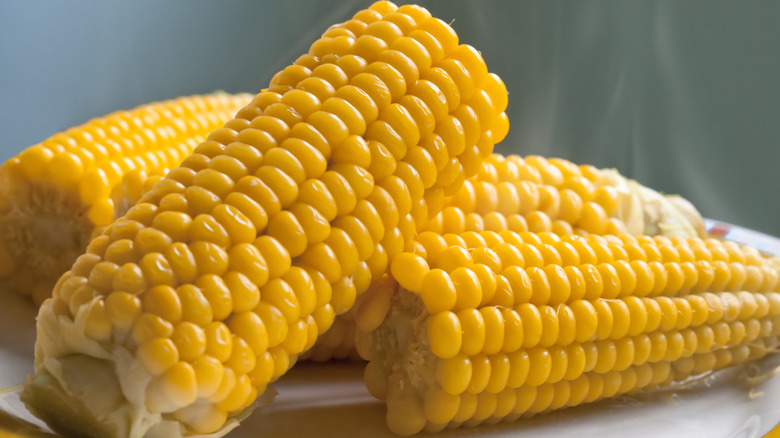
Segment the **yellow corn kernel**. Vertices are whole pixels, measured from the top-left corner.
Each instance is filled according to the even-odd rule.
[[[268,347],[268,336],[263,322],[257,314],[247,310],[246,312],[238,313],[231,318],[229,325],[230,330],[239,337],[244,340],[256,355],[260,355],[266,351]]]
[[[433,353],[442,358],[447,359],[455,356],[461,349],[462,338],[461,334],[462,330],[460,321],[457,315],[449,311],[444,311],[433,315],[430,321],[429,334],[430,340],[429,340]]]
[[[400,255],[394,259],[391,265],[391,272],[395,278],[397,278],[402,287],[411,290],[419,291],[424,278],[429,270],[427,262],[423,258],[413,254],[406,253]]]
[[[173,341],[167,338],[156,338],[147,341],[139,345],[137,353],[139,360],[148,371],[154,375],[161,375],[175,365],[179,359],[179,354]]]
[[[450,310],[455,307],[457,300],[457,293],[455,285],[448,273],[440,269],[434,269],[427,272],[423,277],[419,288],[421,296],[430,312],[435,313],[441,311]]]

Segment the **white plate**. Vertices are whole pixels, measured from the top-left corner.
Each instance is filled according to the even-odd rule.
[[[780,375],[764,380],[756,389],[764,393],[757,397],[750,397],[750,388],[744,377],[745,369],[725,370],[693,388],[676,391],[661,391],[641,396],[625,397],[570,409],[508,424],[447,431],[434,435],[441,438],[456,437],[499,437],[522,436],[538,438],[587,437],[611,438],[615,437],[748,438],[765,436],[780,420]],[[383,405],[368,394],[362,382],[362,364],[353,362],[319,364],[303,363],[297,365],[275,385],[279,393],[273,404],[252,414],[241,426],[230,434],[230,438],[291,437],[395,437],[385,428]],[[14,296],[3,295],[0,307],[0,388],[20,384],[32,370],[35,310],[26,302]],[[780,254],[780,239],[719,222],[707,220],[708,228],[729,239],[751,244],[770,254]],[[761,363],[764,370],[780,366],[780,357],[776,355]],[[0,437],[6,436],[0,426]]]

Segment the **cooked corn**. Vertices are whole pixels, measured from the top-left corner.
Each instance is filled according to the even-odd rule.
[[[702,218],[697,211],[681,198],[662,195],[625,178],[613,170],[600,170],[588,165],[578,165],[559,158],[546,159],[542,157],[492,154],[485,158],[478,173],[466,179],[462,187],[454,195],[444,197],[442,210],[430,219],[423,228],[428,243],[438,235],[471,232],[468,238],[482,240],[475,231],[553,232],[559,235],[592,233],[597,234],[663,235],[692,237],[705,235]],[[348,335],[354,333],[354,314],[338,315],[336,332],[324,336],[303,359],[325,361],[331,358],[355,357],[347,354],[356,341]],[[440,241],[442,247],[435,250],[443,250],[446,242]]]
[[[274,77],[270,86],[223,127],[216,130],[119,220],[106,227],[55,286],[53,296],[40,309],[35,374],[22,393],[29,408],[64,433],[137,438],[147,433],[177,436],[227,433],[273,381],[285,373],[332,323],[335,315],[350,311],[358,295],[383,273],[436,209],[445,193],[454,193],[474,168],[464,165],[487,154],[506,133],[506,91],[498,77],[488,72],[477,50],[459,43],[455,31],[420,7],[380,2],[325,32],[306,54]],[[444,148],[446,161],[438,168],[424,145]]]
[[[605,237],[484,231],[445,236],[420,234],[415,252],[403,252],[391,263],[391,273],[399,285],[386,312],[357,315],[358,327],[369,327],[359,335],[358,350],[369,362],[364,375],[371,394],[386,401],[388,427],[394,432],[406,436],[419,432],[505,421],[628,393],[644,391],[760,357],[777,348],[780,331],[780,289],[778,270],[752,249],[711,239],[615,236]]]
[[[208,133],[221,126],[252,98],[247,94],[232,95],[220,92],[209,95],[184,97],[172,100],[144,105],[128,111],[118,111],[57,134],[27,149],[0,166],[0,277],[15,290],[31,297],[38,305],[50,295],[57,278],[68,269],[85,249],[90,239],[104,227],[122,215],[139,200],[143,190],[179,164]]]

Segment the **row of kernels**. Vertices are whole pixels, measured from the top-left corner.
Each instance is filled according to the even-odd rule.
[[[248,277],[261,287],[269,277],[277,277],[283,275],[289,266],[289,257],[277,241],[269,237],[258,238],[254,245],[245,243],[236,245],[226,251],[216,244],[201,240],[188,244],[177,242],[163,246],[169,242],[166,238],[151,242],[149,245],[159,244],[155,252],[140,253],[136,248],[135,240],[123,239],[110,243],[105,235],[96,239],[90,244],[87,254],[80,257],[74,265],[77,273],[89,276],[90,283],[103,293],[113,290],[133,291],[139,292],[146,286],[150,287],[160,284],[175,286],[195,281],[195,273],[224,275],[229,271],[237,271]],[[102,255],[102,261],[96,260]]]
[[[248,95],[237,95],[223,100],[222,105],[215,105],[213,117],[203,119],[204,124],[196,129],[182,132],[177,136],[172,127],[180,120],[169,118],[139,122],[141,126],[122,125],[109,119],[119,119],[118,114],[107,115],[105,123],[115,129],[91,128],[92,122],[52,137],[40,146],[32,147],[22,153],[25,159],[20,162],[29,178],[36,179],[44,175],[67,186],[78,182],[78,187],[73,187],[79,194],[84,204],[92,207],[88,215],[98,226],[107,225],[115,217],[119,216],[131,202],[121,202],[126,196],[137,200],[140,193],[136,193],[146,176],[160,174],[174,167],[188,154],[205,133],[215,128],[232,114],[235,109],[248,99]],[[142,175],[135,189],[128,187],[123,178],[133,171]],[[176,106],[178,101],[160,103],[163,107]],[[177,137],[193,137],[194,141],[184,141]],[[45,172],[47,163],[51,165],[53,171]],[[214,101],[216,96],[203,97]],[[112,150],[102,146],[116,146]],[[138,130],[139,134],[133,134],[132,130]],[[124,149],[121,144],[128,144]],[[115,125],[124,127],[119,129]]]
[[[538,386],[566,380],[573,381],[584,375],[607,374],[615,371],[619,372],[634,367],[674,361],[723,347],[734,347],[744,344],[715,345],[705,350],[697,351],[698,336],[694,331],[674,332],[664,334],[658,333],[651,337],[645,336],[617,341],[607,340],[561,347],[523,349],[511,353],[479,354],[472,356],[461,354],[437,361],[436,380],[445,392],[452,394],[491,392],[496,393],[506,388],[518,388],[524,386]]]
[[[489,354],[502,350],[508,352],[521,348],[544,347],[596,340],[619,340],[657,331],[664,333],[676,330],[694,330],[700,336],[739,343],[746,336],[758,336],[760,321],[777,316],[771,303],[778,300],[778,293],[765,294],[744,292],[736,294],[724,293],[722,298],[714,294],[704,297],[691,295],[681,298],[656,297],[652,298],[599,299],[593,303],[582,300],[556,306],[537,306],[527,303],[509,309],[489,306],[477,308],[473,307],[452,311],[444,310],[434,313],[429,321],[427,336],[433,352],[439,357],[449,358],[459,354],[473,355],[481,352]]]
[[[690,357],[684,358],[672,363],[672,381],[684,381],[693,376],[705,375],[726,367],[740,364],[761,358],[777,348],[778,343],[776,334],[754,339],[751,343],[742,343],[713,350],[700,352]]]
[[[545,232],[552,232],[559,235],[573,234],[575,230],[569,222],[561,219],[552,219],[542,211],[531,211],[525,215],[519,214],[506,214],[496,211],[488,212],[484,214],[472,213],[465,213],[460,208],[453,206],[446,206],[425,224],[424,229],[440,234],[460,234],[464,232],[501,231],[524,232],[529,231],[538,233]],[[609,223],[615,232],[620,232],[622,226],[618,220],[609,219]]]
[[[777,287],[778,277],[777,271],[765,263],[759,266],[719,260],[710,262],[706,259],[696,259],[692,262],[664,262],[662,266],[671,274],[673,287],[666,287],[671,290],[679,288],[679,292],[714,290],[727,290],[734,291],[742,289],[761,291],[773,290]],[[659,266],[662,260],[649,260],[646,264],[643,256],[651,249],[658,249],[658,246],[647,246],[641,251],[632,243],[621,244],[619,240],[590,235],[585,238],[574,236],[562,236],[559,241],[551,241],[551,247],[543,247],[552,255],[545,260],[531,256],[524,266],[532,266],[551,262],[558,263],[556,253],[561,257],[559,262],[589,264],[608,264],[618,261],[617,265],[624,265],[627,261],[639,275],[639,271],[645,271],[647,266]],[[514,233],[500,233],[503,238],[513,238],[512,242],[523,241],[516,238]],[[674,248],[661,245],[662,252]],[[656,294],[664,288],[658,287]],[[670,281],[667,274],[666,284]],[[526,236],[530,234],[519,233]]]
[[[657,248],[657,250],[650,249],[646,254],[648,260],[657,260],[667,262],[705,261],[712,262],[738,263],[753,266],[765,266],[766,259],[759,254],[754,248],[739,245],[733,242],[723,241],[712,238],[703,239],[694,237],[683,238],[679,237],[651,236],[639,236],[630,240],[631,244],[640,244],[644,249],[648,246]],[[621,237],[621,239],[628,239],[628,237]]]
[[[91,120],[85,124],[55,135],[44,141],[41,146],[25,153],[32,158],[46,158],[39,156],[47,152],[60,153],[70,151],[77,154],[77,150],[84,150],[82,158],[100,161],[118,155],[134,156],[141,152],[147,152],[147,145],[169,146],[165,143],[174,138],[176,130],[180,134],[194,134],[200,132],[208,132],[215,127],[240,105],[248,100],[248,95],[235,95],[213,94],[215,95],[185,97],[174,100],[145,105],[129,111],[118,111],[101,118]],[[192,129],[187,129],[185,121],[195,114],[203,116],[204,112],[210,118]],[[195,111],[182,112],[183,106],[202,102]]]
[[[561,380],[554,383],[544,383],[538,386],[509,386],[499,392],[484,391],[476,393],[464,391],[446,392],[436,388],[428,391],[424,396],[424,411],[428,424],[425,430],[439,430],[446,426],[446,422],[455,421],[449,426],[456,427],[465,422],[469,425],[475,425],[489,418],[489,422],[515,418],[520,415],[540,412],[597,400],[621,393],[632,392],[669,383],[670,367],[668,361],[629,367],[622,370],[611,370],[604,374],[582,374],[572,380]],[[450,367],[449,372],[462,375],[457,379],[447,379],[446,382],[461,382],[469,367],[462,365],[463,361],[457,361],[461,364]],[[506,396],[509,391],[513,396]],[[542,391],[542,397],[537,396]]]
[[[591,374],[583,375],[571,382],[564,380],[554,384],[546,384],[537,387],[523,386],[515,390],[510,388],[496,395],[477,395],[461,394],[460,407],[453,419],[457,422],[449,425],[456,428],[465,419],[472,419],[470,424],[474,425],[485,420],[489,422],[506,420],[510,421],[521,415],[528,415],[540,412],[597,400],[628,392],[636,392],[658,386],[664,386],[674,381],[684,380],[691,375],[695,375],[725,367],[732,363],[738,362],[762,355],[760,348],[751,349],[743,345],[735,348],[718,350],[693,358],[681,359],[672,363],[661,362],[628,368],[624,371],[612,371],[606,374]],[[480,400],[488,403],[483,409],[487,411],[494,411],[493,417],[486,418],[484,413],[477,414],[477,405]],[[508,416],[499,401],[510,404],[515,403],[515,408]],[[504,392],[515,392],[514,397],[505,395]],[[437,429],[436,425],[430,425],[432,431]]]
[[[435,387],[427,392],[423,397],[424,414],[427,421],[424,430],[431,432],[462,426],[473,426],[514,420],[521,416],[528,416],[547,411],[580,404],[631,392],[652,388],[665,383],[669,378],[671,370],[668,363],[658,363],[629,367],[622,371],[614,370],[605,374],[584,374],[573,380],[561,380],[554,383],[546,383],[536,386],[523,385],[518,387],[507,387],[495,392],[483,391],[478,393],[466,392],[458,394],[449,394]]]
[[[633,295],[646,296],[655,284],[653,271],[650,265],[640,262],[591,265],[566,265],[550,264],[525,268],[509,263],[501,267],[509,259],[522,260],[523,252],[510,250],[511,245],[499,255],[492,251],[474,251],[475,257],[464,248],[453,246],[442,251],[433,270],[423,256],[413,253],[405,253],[394,261],[391,270],[404,288],[420,293],[427,305],[431,306],[432,311],[467,308],[471,305],[487,304],[495,301],[505,305],[528,302],[537,305],[549,304],[554,305],[583,298],[591,300],[598,298],[609,299]],[[657,270],[662,273],[663,266],[659,266]]]
[[[744,320],[750,318],[761,318],[767,316],[773,317],[777,315],[780,310],[778,292],[756,293],[741,291],[734,293],[727,292],[711,293],[704,293],[699,296],[705,301],[708,308],[707,317],[707,322],[711,323],[718,320],[724,320],[728,322],[736,320]]]
[[[612,240],[616,238],[622,242],[626,248],[631,248],[632,256],[648,261],[657,261],[665,263],[670,262],[694,262],[700,260],[711,262],[719,260],[717,259],[713,260],[712,255],[699,238],[692,238],[693,245],[689,245],[687,239],[671,238],[664,236],[611,236],[601,238]],[[599,236],[587,236],[587,239],[599,240]]]
[[[581,174],[580,169],[568,161],[559,159],[547,159],[537,156],[522,157],[515,155],[504,156],[493,155],[486,158],[477,176],[468,180],[475,187],[464,187],[451,201],[468,212],[482,210],[491,205],[504,210],[511,206],[520,210],[515,211],[511,207],[507,212],[518,212],[523,214],[541,208],[554,215],[561,214],[574,220],[578,218],[583,205],[592,202],[600,207],[605,215],[611,216],[618,203],[618,194],[615,187],[595,185],[587,178]],[[565,175],[560,169],[566,170]]]

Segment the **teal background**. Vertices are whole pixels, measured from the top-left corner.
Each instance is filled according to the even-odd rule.
[[[576,162],[615,168],[649,186],[688,197],[705,215],[780,236],[777,166],[780,162],[780,55],[780,2],[750,0],[741,2],[693,0],[487,1],[419,1],[436,16],[452,24],[463,42],[479,48],[490,69],[502,76],[510,93],[510,133],[497,152],[565,157]],[[0,1],[0,161],[59,131],[112,111],[167,98],[217,90],[258,92],[273,74],[294,60],[331,24],[344,20],[371,2],[310,0],[280,1],[224,0],[55,1]]]

